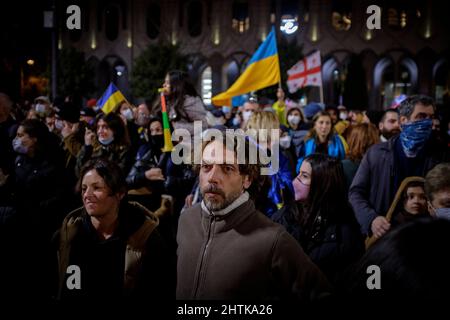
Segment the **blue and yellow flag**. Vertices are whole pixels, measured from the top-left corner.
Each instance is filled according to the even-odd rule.
[[[246,69],[227,91],[221,93],[212,98],[213,104],[217,106],[231,106],[231,98],[253,91],[254,91],[273,85],[280,82],[280,69],[274,27],[273,27],[267,38],[260,46],[249,61]]]
[[[120,102],[125,100],[126,102],[126,99],[119,89],[111,82],[110,84],[102,96],[97,103],[97,104],[102,111],[106,114],[114,110],[114,109],[118,104]]]

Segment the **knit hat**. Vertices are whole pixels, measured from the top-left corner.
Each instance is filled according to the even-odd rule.
[[[323,110],[323,108],[322,104],[316,102],[312,102],[308,104],[307,104],[304,109],[304,114],[307,119],[310,120],[318,113]]]

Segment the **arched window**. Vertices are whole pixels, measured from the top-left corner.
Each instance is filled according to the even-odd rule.
[[[158,3],[151,3],[148,8],[147,10],[146,21],[146,30],[147,36],[151,39],[155,39],[159,36],[161,23],[161,9]]]
[[[203,101],[206,105],[211,104],[212,92],[212,71],[210,66],[207,66],[204,70],[201,75],[201,94]]]
[[[383,98],[383,108],[385,109],[389,108],[392,104],[395,98],[401,95],[408,95],[412,94],[413,85],[412,82],[412,76],[410,71],[405,64],[401,63],[397,68],[396,71],[393,64],[387,67],[383,75],[382,81],[381,94]]]
[[[340,31],[347,31],[351,28],[352,12],[352,1],[348,0],[333,0],[332,5],[332,10],[331,23],[335,30]]]
[[[450,74],[449,65],[446,61],[440,60],[436,65],[434,69],[434,82],[435,86],[434,91],[435,99],[437,104],[441,104],[444,103],[444,97],[445,93],[450,91]]]
[[[243,33],[249,30],[250,26],[249,10],[248,1],[242,0],[236,0],[233,2],[232,9],[232,29],[242,34]]]
[[[187,15],[188,21],[187,25],[188,27],[188,31],[191,37],[196,37],[201,35],[202,31],[202,13],[203,7],[201,1],[192,1],[188,4],[187,9]]]
[[[105,19],[105,34],[107,39],[111,41],[113,41],[117,39],[119,30],[119,10],[117,6],[113,5],[108,5],[105,9],[104,13]]]

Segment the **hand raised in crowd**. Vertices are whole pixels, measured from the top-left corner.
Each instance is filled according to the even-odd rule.
[[[95,133],[91,130],[88,128],[86,128],[85,133],[84,139],[85,141],[85,145],[88,146],[92,145],[93,141],[95,137]]]
[[[156,181],[161,180],[161,181],[165,180],[165,179],[160,168],[154,168],[147,170],[145,173],[145,177],[149,180]]]
[[[68,121],[64,121],[64,125],[61,131],[61,135],[65,138],[74,133],[78,131],[79,127],[79,123],[72,124],[67,122]]]
[[[285,94],[283,89],[282,88],[278,88],[277,91],[277,95],[276,93],[278,101],[284,101],[285,97]]]
[[[378,238],[382,237],[386,232],[390,229],[391,225],[387,220],[386,218],[382,216],[379,216],[373,220],[371,225],[371,229],[374,236]]]

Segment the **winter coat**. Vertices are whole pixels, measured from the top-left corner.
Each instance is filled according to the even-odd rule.
[[[57,297],[62,300],[73,301],[79,299],[108,301],[114,301],[124,299],[173,299],[175,279],[174,258],[164,245],[156,228],[158,224],[158,219],[144,207],[134,202],[130,202],[120,206],[119,217],[119,224],[113,235],[105,241],[99,238],[83,206],[67,215],[60,230],[54,236],[55,246],[57,250],[58,272],[58,290]],[[81,288],[70,290],[67,286],[68,278],[74,271],[68,272],[68,266],[76,266],[80,269],[81,281]]]
[[[298,243],[280,226],[255,209],[253,202],[248,199],[248,194],[244,193],[226,209],[216,212],[209,212],[201,203],[188,209],[180,216],[177,239],[178,245],[178,253],[177,299],[211,299],[215,300],[242,299],[258,301],[272,299],[297,299],[304,302],[317,299],[330,289],[323,275],[304,253]]]

